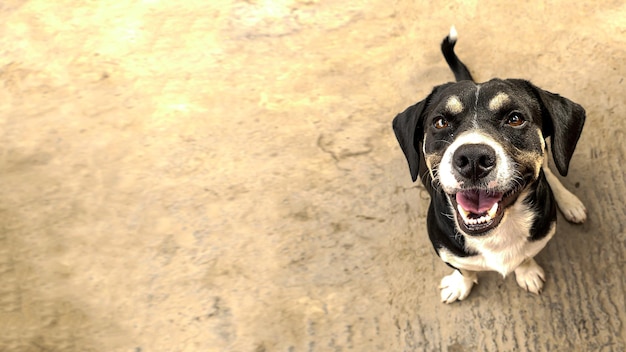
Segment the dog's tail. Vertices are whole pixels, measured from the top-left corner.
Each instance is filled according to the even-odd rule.
[[[457,39],[457,32],[454,26],[452,26],[449,35],[445,37],[441,44],[441,49],[444,56],[450,68],[454,74],[456,81],[469,80],[474,81],[469,71],[465,65],[459,59],[454,51],[454,47],[456,43]]]

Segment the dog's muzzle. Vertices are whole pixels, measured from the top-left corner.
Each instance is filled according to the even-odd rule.
[[[488,186],[495,177],[492,173],[496,171],[497,161],[496,151],[490,146],[486,144],[463,144],[456,149],[452,157],[452,165],[457,176],[463,180],[464,187],[449,196],[456,213],[457,221],[464,232],[471,235],[481,235],[497,226],[500,222],[504,214],[505,207],[511,204],[517,198],[518,192],[512,190],[507,192]]]

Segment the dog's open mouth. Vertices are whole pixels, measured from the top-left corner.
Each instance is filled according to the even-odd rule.
[[[481,235],[498,226],[503,217],[506,207],[514,202],[519,193],[514,190],[504,193],[481,189],[461,190],[450,197],[454,206],[458,224],[465,233],[472,235]]]

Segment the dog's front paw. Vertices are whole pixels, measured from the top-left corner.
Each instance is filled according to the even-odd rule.
[[[562,190],[564,191],[559,194],[555,194],[555,195],[559,208],[567,220],[574,223],[582,223],[586,220],[587,216],[587,209],[577,196],[566,190]]]
[[[457,269],[451,274],[444,277],[441,281],[440,287],[441,291],[441,298],[442,302],[449,304],[459,300],[465,299],[471,291],[473,284],[477,282],[477,277],[475,273],[471,272],[466,272],[464,277]]]
[[[519,286],[529,292],[536,294],[540,294],[542,290],[545,280],[545,275],[543,269],[537,264],[535,260],[531,258],[527,260],[523,263],[515,270],[516,280]]]

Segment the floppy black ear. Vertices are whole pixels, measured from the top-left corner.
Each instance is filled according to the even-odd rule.
[[[583,107],[557,94],[552,93],[533,86],[535,91],[539,97],[542,111],[543,132],[546,137],[551,136],[552,153],[557,169],[562,176],[566,176],[568,172],[569,164],[582,131],[584,124],[586,115]]]
[[[435,94],[455,83],[446,83],[435,87],[431,93],[423,100],[408,108],[403,112],[397,115],[392,122],[394,132],[408,162],[412,180],[416,181],[420,168],[421,151],[420,146],[424,136],[423,122],[424,118],[424,112]]]
[[[405,111],[397,115],[393,120],[393,129],[400,146],[403,151],[408,162],[411,176],[413,181],[416,181],[419,170],[420,155],[419,144],[423,137],[423,112],[426,105],[427,98],[406,109]]]

